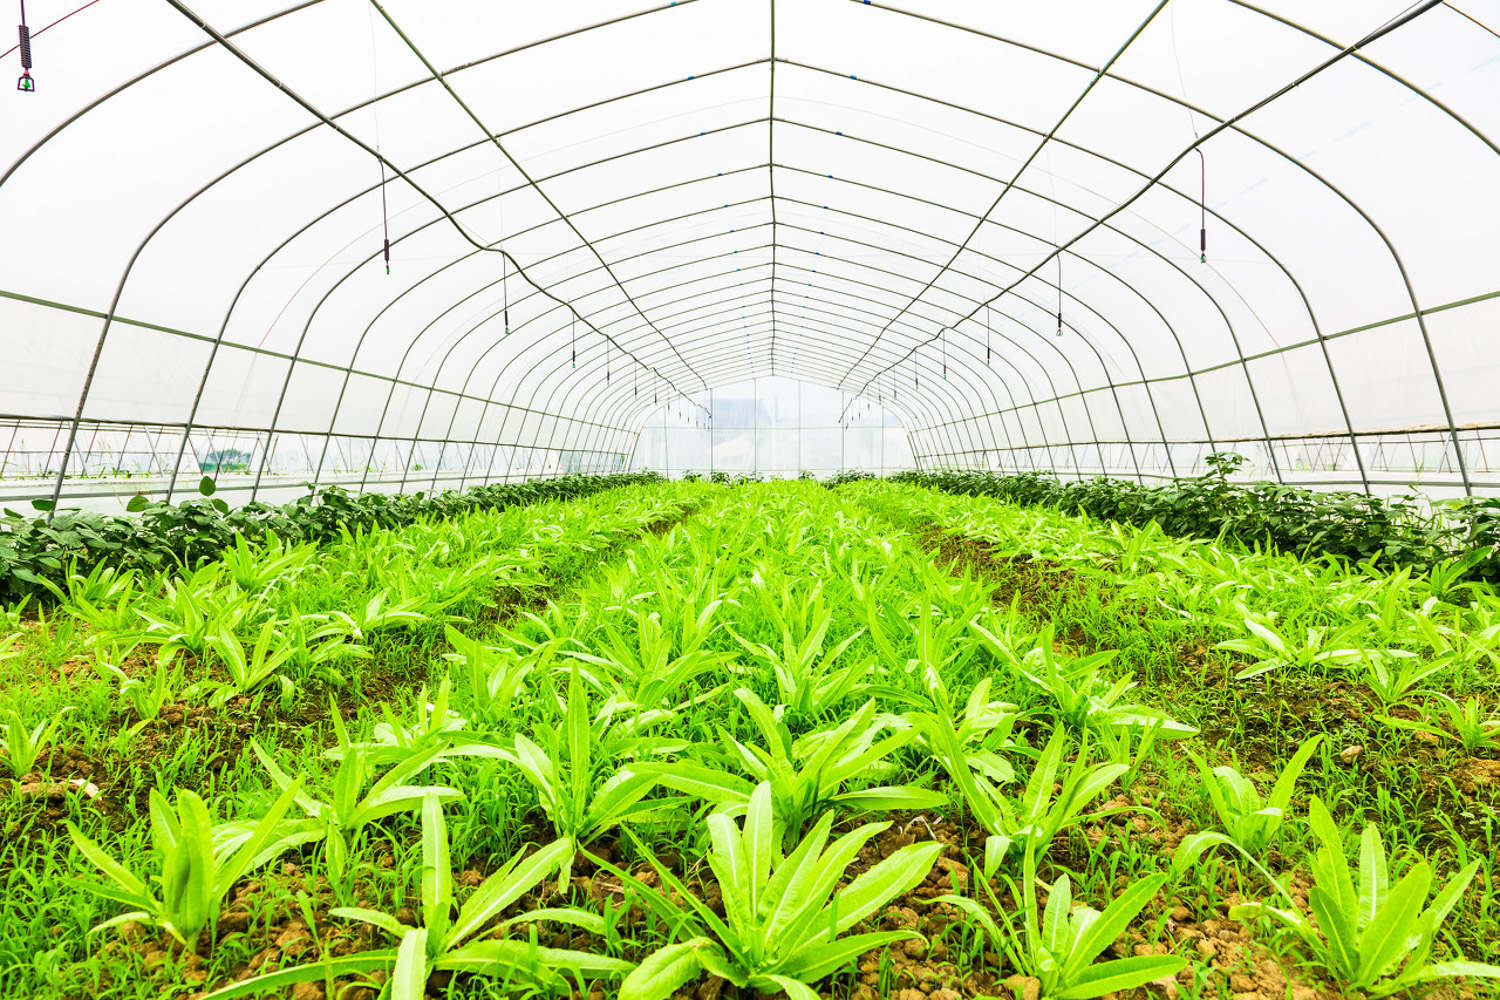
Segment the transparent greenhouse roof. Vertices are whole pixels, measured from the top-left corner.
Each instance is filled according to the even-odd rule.
[[[290,496],[311,480],[402,490],[643,464],[637,451],[671,450],[673,420],[714,435],[714,390],[753,400],[757,384],[809,387],[837,430],[880,428],[855,454],[902,431],[903,463],[1154,479],[1196,474],[1213,450],[1240,450],[1267,479],[1385,493],[1416,483],[1435,496],[1500,493],[1500,0],[1407,3],[1370,0],[1012,2],[807,0],[490,4],[427,0],[30,1],[32,93],[6,90],[0,124],[0,214],[9,247],[0,273],[0,471],[5,497],[88,497],[108,475],[139,477],[126,492],[178,490],[217,468],[245,498]]]

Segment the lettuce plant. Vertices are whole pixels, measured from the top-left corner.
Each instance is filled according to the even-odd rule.
[[[1320,733],[1305,741],[1278,777],[1269,796],[1263,797],[1253,783],[1233,767],[1222,765],[1211,770],[1202,758],[1190,753],[1199,770],[1203,786],[1223,829],[1234,842],[1251,854],[1260,855],[1265,851],[1284,819],[1298,778],[1323,738]]]
[[[298,793],[300,779],[284,790],[263,818],[245,825],[241,835],[225,838],[204,802],[193,791],[178,789],[175,809],[157,789],[151,789],[149,803],[153,845],[160,871],[147,879],[135,875],[69,822],[66,827],[77,848],[108,878],[104,884],[84,883],[84,888],[133,908],[98,925],[95,931],[131,920],[146,921],[161,927],[191,950],[202,932],[215,924],[222,902],[233,885],[248,871],[265,863],[285,849],[277,840],[284,816]]]
[[[724,732],[722,756],[734,769],[687,760],[653,764],[650,769],[663,785],[713,802],[735,814],[746,808],[758,784],[766,782],[775,801],[777,821],[786,824],[780,834],[788,840],[797,839],[813,817],[837,805],[858,810],[929,809],[947,802],[946,796],[936,791],[905,784],[850,788],[856,781],[876,779],[896,771],[890,757],[913,740],[915,730],[891,726],[877,717],[873,699],[840,723],[795,738],[783,719],[751,691],[740,689],[735,692],[762,737],[763,745],[747,745]]]
[[[844,936],[847,931],[925,878],[943,849],[939,842],[906,845],[835,891],[862,847],[890,823],[868,823],[828,843],[834,816],[825,813],[787,855],[780,855],[778,830],[789,825],[776,817],[771,783],[762,780],[750,795],[741,826],[721,811],[708,818],[711,846],[708,862],[722,891],[724,917],[698,898],[666,867],[645,851],[671,896],[613,868],[681,938],[649,954],[621,985],[620,1000],[664,1000],[704,970],[740,987],[771,994],[784,993],[796,1000],[817,1000],[811,984],[849,964],[863,953],[903,938],[921,938],[914,930],[874,931]]]
[[[420,926],[408,926],[387,913],[362,907],[334,907],[331,916],[368,923],[395,938],[397,946],[339,956],[263,974],[209,993],[203,1000],[220,1000],[277,991],[294,984],[381,971],[389,973],[389,1000],[424,1000],[428,980],[435,972],[458,972],[499,978],[512,988],[566,993],[571,985],[565,974],[617,977],[632,968],[628,962],[587,952],[538,946],[535,941],[496,937],[490,932],[541,920],[572,924],[601,936],[605,930],[601,916],[572,908],[552,908],[529,911],[495,923],[495,918],[537,886],[573,854],[574,844],[564,838],[528,855],[518,853],[500,866],[456,909],[447,830],[440,797],[430,793],[422,799],[421,889]]]
[[[32,770],[41,754],[52,740],[66,715],[74,709],[70,706],[62,709],[49,718],[28,729],[19,713],[13,710],[8,713],[8,719],[2,733],[4,740],[3,748],[5,761],[13,776],[18,779]]]
[[[1309,913],[1292,906],[1283,909],[1256,902],[1231,907],[1230,919],[1245,920],[1264,915],[1295,932],[1323,967],[1350,988],[1381,997],[1443,979],[1462,977],[1500,978],[1500,967],[1458,959],[1430,962],[1439,929],[1472,880],[1481,863],[1478,859],[1461,869],[1428,903],[1432,890],[1432,869],[1426,860],[1419,860],[1399,878],[1392,880],[1378,828],[1373,823],[1363,827],[1357,865],[1349,866],[1338,827],[1322,801],[1315,797],[1310,801],[1309,822],[1321,846],[1312,861],[1314,884],[1308,895]]]
[[[1003,931],[987,908],[973,898],[954,895],[939,896],[929,902],[954,905],[979,925],[997,950],[1003,950],[1015,968],[1040,982],[1039,996],[1051,1000],[1082,1000],[1130,990],[1163,977],[1173,976],[1187,965],[1186,958],[1174,955],[1143,955],[1097,962],[1099,955],[1124,932],[1129,924],[1166,882],[1166,875],[1149,876],[1133,883],[1101,911],[1073,904],[1070,877],[1063,873],[1051,887],[1044,910],[1037,911],[1035,853],[1026,851],[1022,887],[1010,882],[1013,895],[1021,901],[1019,932],[1011,915],[1002,908],[987,880],[981,882],[994,908],[1005,920]]]

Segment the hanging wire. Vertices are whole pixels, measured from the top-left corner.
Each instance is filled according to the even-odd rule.
[[[1196,127],[1196,117],[1188,103],[1184,76],[1180,56],[1178,52],[1175,19],[1175,7],[1169,13],[1173,56],[1179,81],[1180,92],[1195,141],[1201,141],[1201,137]],[[1201,148],[1195,145],[1194,149],[1200,160],[1200,263],[1206,263],[1206,157]]]
[[[1206,159],[1202,150],[1194,147],[1200,159],[1200,263],[1206,263]],[[1197,137],[1195,128],[1195,138]]]
[[[572,367],[576,370],[576,313],[574,313],[571,319],[571,330],[570,337],[571,357]]]
[[[986,304],[985,314],[986,336],[986,349],[985,362],[987,366],[991,364],[991,336],[992,314],[992,306]]]
[[[380,155],[380,148],[377,144],[376,150],[377,158],[380,165],[380,172],[381,180],[380,185],[383,237],[383,250],[385,269],[387,275],[391,274],[391,262],[387,199],[386,191],[387,181],[384,160]]]
[[[18,91],[27,92],[35,92],[35,82],[30,73],[32,67],[31,38],[30,30],[27,24],[24,0],[20,0],[20,23],[18,30],[20,56],[23,72],[18,80],[17,87]]]
[[[1057,326],[1056,335],[1060,337],[1063,335],[1063,292],[1062,255],[1060,251],[1056,256],[1057,268],[1057,286],[1058,292],[1057,315]]]
[[[947,365],[946,328],[942,328],[939,334],[942,351],[942,379],[947,380]]]
[[[375,153],[380,171],[380,188],[383,242],[383,256],[386,274],[391,274],[391,247],[389,235],[387,194],[387,177],[385,161],[381,153],[381,146],[378,99],[379,87],[378,56],[373,12],[367,8],[367,22],[369,30],[371,79],[370,83],[371,99],[370,109],[375,135]]]

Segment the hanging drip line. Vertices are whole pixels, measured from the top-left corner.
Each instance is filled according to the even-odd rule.
[[[367,7],[366,11],[370,45],[371,93],[370,112],[374,128],[375,146],[375,153],[380,170],[380,186],[383,244],[383,256],[386,274],[391,274],[391,263],[388,215],[387,188],[388,178],[384,159],[381,153],[381,143],[378,106],[379,86],[378,55],[373,14]]]
[[[385,269],[388,276],[391,272],[390,240],[389,238],[387,197],[386,193],[387,177],[383,158],[380,155],[378,144],[376,148],[377,157],[380,167],[381,180],[380,185],[382,221],[383,233],[383,250]]]
[[[1056,190],[1056,177],[1051,146],[1047,145],[1044,150],[1053,224],[1053,245],[1058,249],[1055,255],[1057,264],[1057,289],[1058,297],[1056,317],[1057,323],[1056,336],[1061,337],[1064,331],[1063,318],[1063,286],[1061,241]]]
[[[1063,286],[1062,263],[1062,255],[1059,251],[1056,257],[1058,275],[1057,280],[1058,297],[1057,310],[1057,325],[1056,336],[1062,337],[1064,331],[1063,322]]]
[[[30,42],[31,36],[26,20],[25,5],[24,0],[20,0],[20,23],[18,30],[20,56],[23,72],[18,80],[17,87],[18,91],[27,92],[35,92],[35,82],[31,76],[32,58]]]
[[[495,245],[501,250],[502,276],[502,303],[503,335],[508,336],[510,332],[508,309],[508,268],[509,258],[503,247],[505,230],[504,215],[504,196],[505,190],[503,173],[497,169],[497,196],[496,203],[499,226],[499,234]]]
[[[1200,263],[1206,263],[1206,159],[1201,148],[1194,147],[1200,159]]]
[[[1202,141],[1196,126],[1195,114],[1188,105],[1185,81],[1180,56],[1178,51],[1174,8],[1169,9],[1172,49],[1178,77],[1180,93],[1195,141]],[[1194,149],[1200,160],[1200,263],[1206,263],[1206,157],[1201,148],[1195,144]]]

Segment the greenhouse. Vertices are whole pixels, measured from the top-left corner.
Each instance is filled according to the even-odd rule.
[[[1083,1000],[1333,1000],[1344,997],[1500,997],[1500,0],[697,0],[532,4],[405,0],[17,0],[18,36],[0,55],[17,84],[0,98],[0,814],[0,998],[392,1000],[558,996],[574,1000]]]

